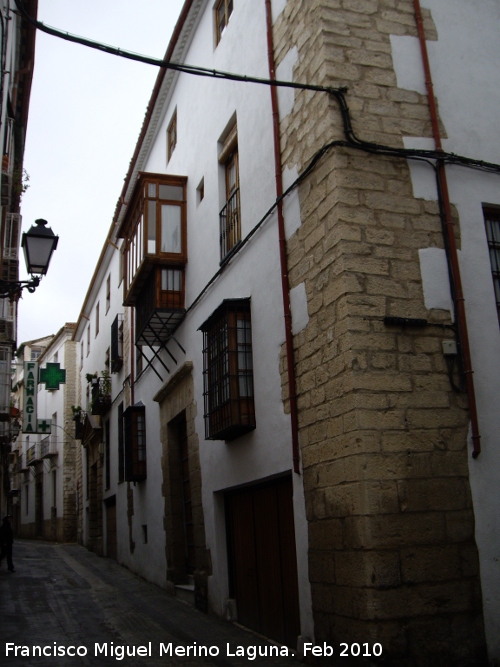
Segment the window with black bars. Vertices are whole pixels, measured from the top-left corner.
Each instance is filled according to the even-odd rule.
[[[145,406],[141,403],[127,407],[124,413],[124,438],[125,480],[138,482],[145,480],[147,475],[146,466],[146,435]]]
[[[111,326],[111,345],[110,350],[111,360],[111,373],[116,373],[120,371],[123,365],[123,314],[118,314],[115,318]]]
[[[207,439],[232,440],[254,429],[256,424],[255,419],[250,304],[250,299],[224,300],[220,306],[201,327],[204,334],[203,356],[204,360],[204,387],[205,429]]]
[[[497,311],[500,324],[500,209],[484,207],[483,209],[490,259]]]
[[[118,407],[118,474],[118,482],[123,482],[125,478],[125,468],[124,445],[124,434],[123,413],[124,415],[123,403],[120,403]]]
[[[108,419],[105,423],[105,489],[109,489],[111,485],[111,476],[110,463],[111,459],[110,452],[110,423]]]
[[[241,224],[239,180],[238,147],[236,143],[229,152],[224,150],[221,154],[223,157],[227,155],[224,162],[226,197],[226,201],[219,214],[221,258],[222,261],[241,240]],[[233,142],[236,141],[236,135],[233,131],[230,136]]]

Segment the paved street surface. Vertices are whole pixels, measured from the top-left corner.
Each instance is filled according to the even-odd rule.
[[[159,665],[178,665],[183,667],[213,665],[224,667],[256,664],[280,667],[296,667],[301,664],[293,657],[251,657],[254,646],[269,651],[272,644],[232,624],[197,611],[188,605],[169,596],[163,590],[140,579],[111,559],[101,558],[77,545],[61,545],[32,541],[16,540],[13,557],[17,573],[7,573],[5,560],[0,567],[0,666],[5,667],[30,667],[34,666],[73,667],[116,664],[131,667],[155,667]],[[206,656],[194,655],[175,655],[175,647],[191,647],[210,646],[213,655],[219,649],[218,655]],[[35,645],[45,649],[46,657],[33,656]],[[240,657],[227,654],[227,643],[230,647],[229,653],[235,653],[239,645],[246,654]],[[137,651],[135,656],[127,656],[126,648]],[[73,647],[80,655],[70,656]],[[17,655],[11,650],[14,646],[18,646]],[[165,652],[160,656],[162,644]],[[138,655],[141,650],[147,655]]]

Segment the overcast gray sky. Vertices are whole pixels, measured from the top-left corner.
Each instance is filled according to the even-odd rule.
[[[27,231],[36,218],[45,218],[60,239],[48,272],[35,293],[25,292],[19,306],[18,343],[56,332],[66,322],[76,321],[115,209],[158,71],[156,67],[127,60],[59,39],[37,31],[36,56],[29,115],[24,165],[29,177],[29,187],[22,200],[23,231]],[[39,0],[38,19],[53,27],[127,50],[155,57],[163,57],[184,0]],[[22,279],[26,278],[23,256],[20,261]]]

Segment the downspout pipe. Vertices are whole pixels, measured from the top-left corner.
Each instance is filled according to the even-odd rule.
[[[293,345],[292,320],[290,302],[290,290],[287,261],[285,229],[282,198],[283,191],[282,167],[280,141],[278,99],[276,86],[270,86],[273,126],[274,159],[275,165],[276,196],[278,201],[277,208],[280,265],[285,329],[285,340],[289,393],[291,425],[293,469],[295,473],[300,474],[299,440],[298,435],[298,415],[294,354]],[[265,0],[266,12],[269,75],[271,80],[276,80],[272,26],[271,0]]]
[[[453,283],[452,287],[455,303],[459,340],[462,357],[463,371],[467,388],[471,426],[473,449],[472,457],[477,458],[481,451],[480,437],[473,374],[463,291],[456,243],[445,166],[444,161],[438,159],[436,165],[438,185],[438,195],[444,218],[444,231],[447,243],[447,254]],[[442,146],[437,109],[428,55],[420,1],[414,0],[414,10],[424,70],[434,142],[437,150],[442,151]]]

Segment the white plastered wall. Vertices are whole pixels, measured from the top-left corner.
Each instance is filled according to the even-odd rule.
[[[228,591],[227,561],[222,496],[225,489],[262,480],[292,470],[290,416],[284,413],[279,366],[280,350],[285,338],[284,330],[276,214],[265,223],[214,284],[176,332],[176,338],[186,351],[185,356],[173,342],[168,345],[178,360],[177,365],[164,355],[170,373],[154,362],[165,383],[185,361],[192,361],[195,398],[197,405],[196,431],[199,437],[206,544],[211,553],[213,573],[209,580],[209,604],[216,613],[223,614]],[[231,118],[236,115],[238,130],[242,231],[243,238],[260,220],[276,198],[275,187],[271,105],[269,88],[264,86],[180,75],[167,97],[151,147],[139,170],[187,176],[188,243],[188,263],[186,267],[186,305],[192,302],[220,267],[219,224],[223,170],[218,163],[219,142]],[[231,443],[204,440],[202,335],[198,328],[225,298],[251,298],[255,401],[257,429]],[[146,404],[148,479],[134,487],[133,528],[136,552],[129,557],[127,545],[121,553],[120,543],[128,533],[124,500],[117,497],[117,514],[119,518],[119,560],[149,579],[165,586],[165,544],[148,545],[146,558],[137,529],[145,522],[164,536],[159,410],[152,398],[163,384],[150,369],[135,385],[135,400]],[[219,45],[215,49],[212,4],[207,2],[196,23],[196,29],[186,48],[185,61],[191,64],[262,77],[268,77],[265,6],[263,2],[237,2]],[[308,579],[307,534],[302,478],[294,474],[294,504],[302,633],[309,638],[313,635],[310,588]],[[167,165],[166,132],[175,108],[177,112],[177,145]],[[204,179],[204,198],[200,202],[196,188]],[[296,202],[289,209],[297,216]],[[147,564],[147,573],[141,570],[141,562]]]
[[[482,207],[483,203],[500,206],[500,176],[448,165],[447,174],[451,201],[459,211],[461,239],[460,266],[464,292],[480,429],[482,452],[476,460],[468,459],[476,527],[476,538],[479,550],[486,635],[490,659],[500,660],[500,515],[499,511],[500,465],[500,411],[497,404],[500,391],[500,335]],[[438,34],[438,40],[427,42],[435,93],[441,118],[448,138],[443,139],[443,150],[494,163],[500,163],[500,138],[497,127],[500,104],[500,83],[498,26],[500,19],[500,4],[495,0],[421,0],[421,6],[430,9]],[[393,57],[399,87],[425,92],[423,72],[417,38],[392,36]],[[435,290],[435,283],[443,273],[443,261],[436,254],[431,258],[429,249],[421,249],[425,299],[427,307],[442,307],[444,291]],[[415,195],[436,200],[432,170],[422,165],[410,165]],[[421,138],[408,138],[405,145],[429,147],[428,141]]]

